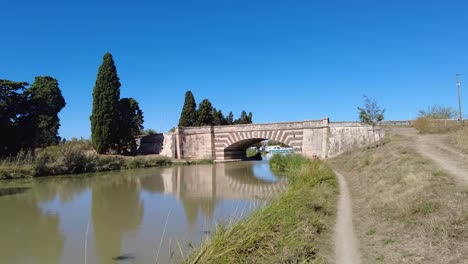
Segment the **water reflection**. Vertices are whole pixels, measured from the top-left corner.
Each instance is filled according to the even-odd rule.
[[[39,206],[38,200],[33,197],[29,197],[24,194],[17,194],[15,195],[0,197],[0,208],[1,212],[0,223],[0,263],[29,263],[50,264],[59,263],[61,253],[63,249],[64,237],[59,229],[59,216],[49,212],[43,212]]]
[[[116,257],[121,255],[121,245],[124,232],[138,229],[142,220],[144,207],[140,198],[140,186],[138,178],[120,177],[118,179],[106,182],[95,183],[92,187],[92,214],[94,237],[97,251],[99,256],[98,263],[108,263]]]
[[[238,209],[247,212],[252,201],[267,198],[284,189],[286,182],[272,174],[266,162],[242,162],[211,165],[185,166],[146,169],[107,173],[97,176],[77,176],[35,180],[31,189],[23,193],[5,196],[0,196],[0,209],[2,213],[0,220],[0,263],[59,263],[82,262],[87,222],[90,221],[89,236],[86,240],[88,249],[87,257],[88,263],[115,263],[116,256],[135,256],[134,263],[153,263],[155,256],[155,251],[161,240],[163,244],[159,258],[162,263],[168,262],[171,241],[184,241],[197,244],[216,222],[222,219],[228,219]],[[167,227],[164,231],[165,220],[171,211]]]

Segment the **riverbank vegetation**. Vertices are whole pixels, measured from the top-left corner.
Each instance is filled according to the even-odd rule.
[[[319,160],[311,160],[299,155],[276,155],[269,161],[272,169],[284,175],[288,178],[289,185],[287,190],[274,199],[265,207],[261,208],[245,219],[232,225],[220,224],[212,237],[186,259],[185,263],[299,263],[303,262],[314,263],[324,263],[333,253],[331,242],[332,229],[335,217],[336,201],[338,191],[336,179],[332,170]]]
[[[384,144],[378,147],[366,147],[359,150],[346,153],[330,160],[332,165],[346,176],[352,194],[354,219],[354,223],[360,243],[363,263],[462,263],[466,258],[464,252],[467,246],[468,232],[468,198],[466,189],[459,185],[453,178],[424,158],[413,148],[411,138],[393,134],[388,130]]]
[[[65,106],[65,101],[61,93],[57,80],[49,76],[38,76],[30,87],[27,82],[17,82],[6,80],[0,80],[0,130],[1,134],[0,139],[0,157],[16,156],[20,151],[25,151],[34,152],[35,148],[43,147],[60,143],[60,137],[58,136],[59,122],[58,114]]]
[[[0,161],[0,179],[13,179],[70,174],[128,169],[154,167],[168,166],[173,165],[187,165],[212,163],[212,160],[186,161],[180,161],[174,162],[169,158],[158,156],[135,156],[99,155],[94,151],[89,140],[80,140],[74,139],[58,145],[52,146],[37,150],[34,156],[29,153],[20,152],[17,156],[11,158],[7,158]]]

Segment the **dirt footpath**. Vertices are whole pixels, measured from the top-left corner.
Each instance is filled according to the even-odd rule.
[[[340,195],[338,203],[337,220],[335,231],[335,256],[337,264],[357,264],[361,263],[359,249],[357,240],[355,237],[354,226],[353,228],[352,205],[349,190],[345,178],[339,173],[335,171],[339,183]]]
[[[452,175],[463,184],[468,185],[468,156],[451,147],[448,143],[448,139],[446,135],[421,135],[413,128],[396,128],[392,130],[397,134],[398,134],[412,138],[413,146],[420,154],[429,159],[446,171]]]

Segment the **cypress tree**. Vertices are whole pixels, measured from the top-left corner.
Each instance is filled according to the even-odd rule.
[[[118,137],[117,133],[118,129],[118,106],[120,95],[120,86],[121,86],[115,65],[111,53],[106,53],[103,58],[103,62],[99,68],[93,92],[93,106],[91,118],[91,122],[92,142],[93,146],[98,153],[105,153],[118,142]]]
[[[225,123],[227,125],[233,125],[234,123],[234,117],[232,112],[231,110],[226,118]]]
[[[185,95],[185,99],[181,114],[179,121],[179,127],[187,127],[194,126],[197,120],[197,118],[196,103],[193,95],[191,91],[187,91]]]
[[[213,110],[211,102],[207,99],[205,99],[200,102],[198,110],[198,116],[196,124],[196,126],[201,126],[212,125],[213,123]]]
[[[213,125],[215,126],[219,126],[223,125],[224,121],[223,119],[224,119],[223,115],[221,110],[218,111],[216,108],[213,108],[212,114],[213,116]]]

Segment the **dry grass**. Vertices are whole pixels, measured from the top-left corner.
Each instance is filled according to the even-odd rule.
[[[449,133],[449,144],[451,145],[462,152],[466,154],[468,154],[468,127],[466,124],[463,128],[453,132]]]
[[[428,117],[420,117],[414,122],[414,126],[418,131],[419,133],[424,134],[445,133],[445,132],[456,131],[460,129],[460,125],[459,121],[455,120],[443,119],[436,119]]]
[[[468,188],[458,186],[452,178],[419,155],[410,146],[412,142],[406,138],[389,133],[384,145],[376,148],[366,148],[339,156],[330,161],[332,166],[343,172],[347,177],[353,198],[354,222],[361,245],[361,251],[364,263],[468,263],[466,252],[468,245]]]

